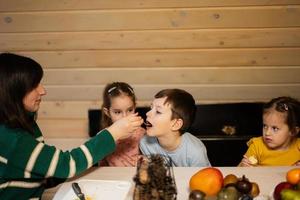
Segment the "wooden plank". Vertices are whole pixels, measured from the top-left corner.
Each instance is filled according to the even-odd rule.
[[[100,99],[96,101],[43,101],[41,104],[38,114],[38,118],[41,119],[57,119],[55,118],[64,119],[87,119],[88,117],[88,110],[91,109],[100,109],[102,104],[102,99]],[[152,101],[142,101],[138,99],[137,100],[137,105],[138,107],[149,106],[151,102]]]
[[[138,8],[159,8],[194,7],[199,7],[222,6],[242,6],[265,5],[288,5],[299,4],[299,0],[242,0],[244,1],[236,0],[186,0],[182,1],[174,0],[146,0],[148,1],[140,0],[115,0],[111,1],[103,0],[92,0],[86,1],[70,0],[66,1],[56,0],[45,0],[41,1],[29,0],[0,0],[0,11],[28,11],[51,10],[72,10],[95,9],[115,9]]]
[[[53,119],[57,118],[72,119],[87,119],[88,117],[88,110],[91,109],[100,109],[103,102],[99,99],[98,101],[43,101],[40,106],[40,108],[38,114],[38,118],[41,119]]]
[[[0,51],[29,51],[60,50],[109,49],[154,49],[193,48],[223,48],[267,47],[295,47],[300,46],[300,28],[262,28],[260,29],[212,29],[190,30],[172,30],[140,31],[119,31],[97,32],[80,32],[46,33],[0,33]]]
[[[132,85],[135,89],[136,94],[139,99],[143,101],[151,101],[155,93],[162,89],[167,88],[181,88],[186,90],[193,94],[194,98],[200,101],[203,100],[216,101],[220,100],[227,101],[242,101],[268,99],[275,96],[289,95],[294,96],[297,98],[300,98],[300,84],[251,84],[238,85],[230,84],[211,85],[203,84],[186,85],[180,84],[174,84],[170,85],[164,84],[159,85]],[[66,100],[71,101],[89,101],[98,100],[102,99],[101,95],[103,90],[104,85],[92,85],[88,86],[84,85],[80,85],[76,86],[47,86],[48,95],[45,96],[44,99],[50,101],[62,101]]]
[[[38,119],[38,123],[44,135],[44,137],[51,138],[55,137],[56,138],[79,138],[88,137],[88,120],[86,119]]]
[[[300,66],[300,48],[258,48],[240,49],[189,49],[167,50],[102,50],[70,51],[54,51],[15,52],[34,58],[45,68],[51,68],[98,67],[149,67],[182,67],[219,66],[280,66],[285,65],[296,66]]]
[[[153,98],[155,93],[164,88],[176,88],[176,87],[185,89],[191,92],[197,102],[202,104],[213,103],[244,102],[259,102],[266,101],[277,96],[284,96],[282,95],[292,96],[299,99],[300,88],[299,84],[288,84],[283,85],[225,85],[215,86],[217,85],[210,86],[179,86],[175,85],[157,86],[141,86],[139,87],[135,86],[138,100],[137,106],[149,106]],[[76,88],[72,90],[66,89],[62,92],[63,88],[59,91],[54,89],[43,99],[47,99],[42,102],[39,112],[39,118],[46,119],[64,118],[65,119],[86,119],[88,115],[88,109],[97,109],[101,107],[102,101],[101,97],[96,97],[96,100],[75,100],[77,99],[73,94],[81,95],[80,99],[86,95],[86,89],[80,89]],[[95,93],[101,93],[103,88],[99,86],[99,89],[94,89]],[[66,94],[63,97],[59,97],[58,91],[61,95]],[[51,93],[55,97],[48,98]],[[71,95],[72,100],[61,100],[70,98]],[[56,97],[60,99],[60,100],[52,100]]]
[[[103,10],[81,11],[60,11],[38,12],[4,12],[0,13],[0,20],[1,33],[9,32],[13,33],[22,32],[45,32],[68,31],[88,31],[111,30],[138,30],[165,29],[186,29],[209,28],[230,28],[281,27],[295,27],[300,26],[300,6],[293,5],[289,6],[248,7],[231,7],[227,8],[221,7],[214,8],[166,9],[132,10]]]
[[[116,81],[120,81],[127,82],[131,84],[261,84],[300,83],[299,77],[300,71],[300,66],[261,66],[257,67],[253,66],[247,66],[243,67],[205,67],[165,68],[87,68],[69,69],[71,68],[63,69],[45,69],[43,82],[46,86],[55,85],[101,85]]]

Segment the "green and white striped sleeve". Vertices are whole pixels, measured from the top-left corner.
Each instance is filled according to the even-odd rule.
[[[8,177],[19,178],[37,178],[46,177],[69,178],[79,174],[96,163],[107,155],[114,151],[115,147],[115,143],[113,138],[107,130],[103,130],[103,131],[83,144],[79,147],[66,152],[38,141],[29,135],[23,134],[18,139],[14,151],[11,153],[8,164],[9,173],[5,173]]]

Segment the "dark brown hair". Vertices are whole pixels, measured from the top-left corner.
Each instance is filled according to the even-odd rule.
[[[35,88],[37,87],[41,80],[43,76],[43,70],[40,64],[30,58],[10,53],[2,53],[0,56],[0,119],[0,123],[7,125],[7,127],[24,129],[31,133],[33,133],[34,114],[30,115],[28,111],[25,108],[23,102],[24,97]]]
[[[279,112],[287,114],[286,115],[286,123],[294,135],[297,135],[297,127],[300,128],[300,102],[296,99],[290,97],[282,96],[283,97],[278,97],[273,99],[264,105],[263,109],[263,113],[266,113],[273,109]]]
[[[183,125],[179,130],[182,135],[189,128],[193,122],[195,117],[196,109],[195,101],[192,95],[189,93],[181,89],[165,89],[158,92],[155,96],[155,98],[160,98],[167,97],[164,103],[164,104],[169,103],[171,106],[172,114],[171,119],[179,119],[179,118],[183,120]]]
[[[105,128],[111,125],[112,123],[111,118],[107,116],[104,112],[104,108],[109,109],[111,106],[111,102],[113,98],[123,95],[125,95],[131,98],[133,103],[134,103],[134,107],[136,107],[136,96],[135,96],[133,88],[128,84],[124,82],[115,82],[107,84],[103,92],[102,114],[101,117],[101,128]]]

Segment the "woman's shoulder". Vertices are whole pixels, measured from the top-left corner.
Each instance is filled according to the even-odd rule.
[[[18,129],[10,128],[5,125],[0,125],[0,142],[4,143],[11,144],[11,146],[15,146],[12,144],[16,144],[20,141],[28,141],[32,140],[33,141],[35,140],[34,137],[27,132],[21,129]]]
[[[5,125],[1,124],[0,127],[0,137],[8,138],[13,137],[18,137],[18,135],[22,134],[25,132],[20,129],[16,129],[10,128]]]

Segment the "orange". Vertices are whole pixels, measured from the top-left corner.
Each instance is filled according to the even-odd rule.
[[[193,190],[199,190],[203,192],[208,196],[212,196],[217,194],[221,189],[223,185],[223,176],[220,170],[216,168],[212,167],[206,167],[208,168],[204,168],[195,173],[190,179],[190,180],[189,184],[191,192]]]
[[[286,177],[287,182],[289,182],[291,184],[295,185],[300,182],[300,168],[293,168],[295,169],[291,169],[287,172]]]

